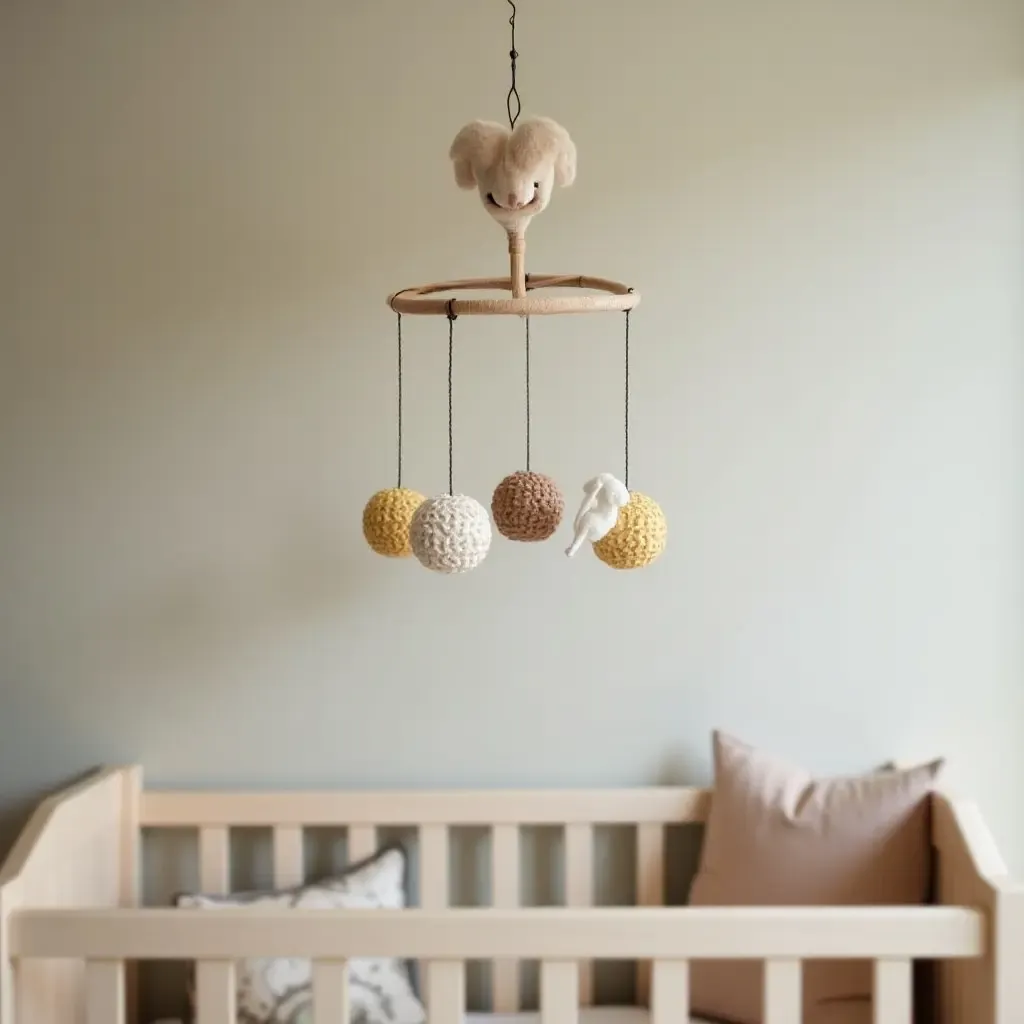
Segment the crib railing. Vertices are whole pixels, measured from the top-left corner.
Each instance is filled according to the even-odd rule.
[[[425,910],[441,910],[450,906],[449,873],[452,828],[483,827],[490,831],[491,905],[502,910],[521,907],[521,830],[525,827],[554,826],[563,833],[564,905],[582,909],[593,905],[595,830],[602,826],[629,826],[635,829],[636,905],[657,907],[665,903],[665,846],[667,829],[674,824],[704,822],[710,798],[708,790],[688,787],[638,787],[624,789],[545,790],[224,792],[151,790],[140,794],[140,825],[151,830],[185,828],[198,832],[198,877],[203,893],[218,894],[230,892],[231,833],[241,827],[271,828],[274,884],[283,888],[303,881],[305,831],[311,828],[345,826],[349,862],[369,857],[378,847],[381,829],[413,826],[418,857],[419,906]],[[520,969],[516,958],[492,960],[492,999],[494,1012],[511,1013],[520,1009]],[[580,960],[578,970],[580,1005],[592,1005],[595,975],[590,960]],[[649,1002],[651,962],[640,958],[636,963],[638,1003]]]
[[[235,960],[259,956],[302,957],[313,961],[313,1024],[335,1024],[348,1018],[347,960],[357,957],[397,956],[419,959],[427,965],[430,1024],[463,1024],[465,961],[472,959],[530,958],[539,960],[541,1024],[576,1024],[579,1012],[580,961],[646,958],[652,961],[651,992],[652,1024],[678,1024],[689,1007],[688,962],[694,959],[763,959],[765,1024],[801,1024],[801,969],[803,959],[857,959],[874,961],[875,1024],[910,1024],[913,960],[979,957],[984,953],[984,916],[961,907],[750,908],[617,908],[564,908],[408,910],[289,910],[225,909],[212,914],[201,910],[20,910],[11,920],[10,947],[15,966],[33,958],[67,958],[85,962],[86,1024],[126,1024],[125,960],[196,960],[197,1024],[235,1024]]]

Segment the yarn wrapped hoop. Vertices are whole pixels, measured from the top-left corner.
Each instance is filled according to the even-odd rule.
[[[362,528],[364,537],[373,551],[380,555],[395,558],[407,557],[412,554],[410,539],[410,526],[415,511],[426,499],[424,495],[408,488],[391,488],[378,491],[367,501],[362,514]]]
[[[512,272],[509,277],[467,279],[428,284],[403,289],[388,296],[387,303],[393,311],[408,315],[434,315],[439,316],[492,315],[533,316],[631,310],[641,301],[640,293],[628,285],[607,279],[578,275],[530,274],[528,281],[524,273],[524,255],[520,246],[512,254]],[[491,298],[435,298],[436,293],[458,291],[488,291],[492,290],[511,291],[511,297]],[[566,288],[598,294],[584,294],[549,296],[535,294],[538,289]]]
[[[664,551],[667,541],[667,523],[662,509],[651,497],[632,490],[628,504],[620,509],[616,525],[602,538],[593,544],[593,551],[601,561],[615,569],[631,569],[645,567],[655,561]]]
[[[509,540],[527,542],[537,542],[546,540],[554,534],[560,524],[564,511],[564,498],[556,482],[547,475],[530,471],[517,471],[503,478],[492,495],[491,511],[497,531]]]
[[[410,542],[413,553],[422,565],[432,571],[444,574],[464,573],[477,567],[487,555],[492,537],[491,523],[486,509],[475,498],[460,494],[446,494],[427,499],[415,510],[410,526]]]

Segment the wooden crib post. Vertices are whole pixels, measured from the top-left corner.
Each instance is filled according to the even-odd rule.
[[[138,891],[137,852],[140,772],[133,766],[100,770],[45,798],[36,808],[0,870],[0,1024],[78,1024],[85,996],[85,972],[73,958],[38,958],[11,962],[12,915],[26,908],[112,908],[136,900]]]
[[[121,847],[120,884],[120,905],[125,908],[141,906],[141,801],[143,781],[142,766],[128,766],[122,772],[123,795],[120,828]],[[140,1017],[138,969],[138,961],[126,961],[123,968],[125,991],[124,997],[125,1017],[127,1024],[138,1024]]]
[[[939,1024],[1020,1024],[1024,1019],[1024,973],[1019,966],[1024,956],[1024,887],[1012,879],[976,804],[937,793],[933,801],[933,844],[937,858],[938,904],[976,907],[988,916],[986,947],[981,957],[938,963]]]
[[[0,885],[0,1024],[20,1024],[16,1018],[17,984],[16,972],[10,949],[10,932],[12,913],[21,905],[19,880],[15,878]]]

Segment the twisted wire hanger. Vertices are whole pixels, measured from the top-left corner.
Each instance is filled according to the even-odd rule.
[[[629,486],[629,458],[630,384],[630,310],[625,310],[625,334],[624,357],[625,378],[624,385],[624,476],[623,483],[628,492]]]
[[[518,56],[515,41],[515,29],[516,7],[513,0],[507,0],[512,12],[509,22],[511,29],[511,49],[509,54],[511,61],[511,87],[508,93],[506,104],[510,125],[510,129],[514,129],[521,110],[521,103],[516,84],[516,64]],[[514,95],[516,102],[516,114],[512,114],[512,99]]]
[[[457,317],[453,310],[454,299],[449,299],[447,316],[448,322],[448,365],[447,369],[448,381],[448,492],[450,496],[454,494],[453,481],[453,334],[454,321]]]
[[[525,394],[526,460],[525,471],[530,473],[531,449],[531,416],[530,373],[530,317],[526,315],[525,320]]]
[[[402,314],[397,312],[397,427],[397,459],[398,463],[397,476],[397,488],[401,490],[402,484],[403,454],[403,389]]]

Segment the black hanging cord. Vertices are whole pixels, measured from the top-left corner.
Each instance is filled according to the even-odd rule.
[[[398,459],[397,488],[402,488],[402,474],[403,452],[402,448],[403,430],[403,391],[402,384],[403,380],[402,371],[402,329],[401,322],[402,316],[400,311],[397,315],[397,378],[398,400],[398,418],[397,455]]]
[[[624,484],[627,490],[629,489],[629,403],[630,363],[630,337],[629,333],[630,321],[630,310],[625,310],[625,404],[624,427]]]
[[[506,0],[512,9],[512,14],[509,20],[511,28],[511,48],[510,52],[512,81],[511,79],[511,87],[507,96],[507,110],[511,129],[514,129],[521,110],[521,104],[516,85],[516,63],[518,56],[515,43],[515,29],[516,7],[513,0]],[[516,105],[516,114],[512,114],[512,99],[515,95]]]
[[[449,326],[448,353],[448,494],[453,495],[453,410],[453,325],[457,316],[453,311],[453,300],[449,300],[447,313]]]
[[[531,436],[530,395],[530,319],[527,315],[525,322],[526,390],[526,471],[530,472]]]

